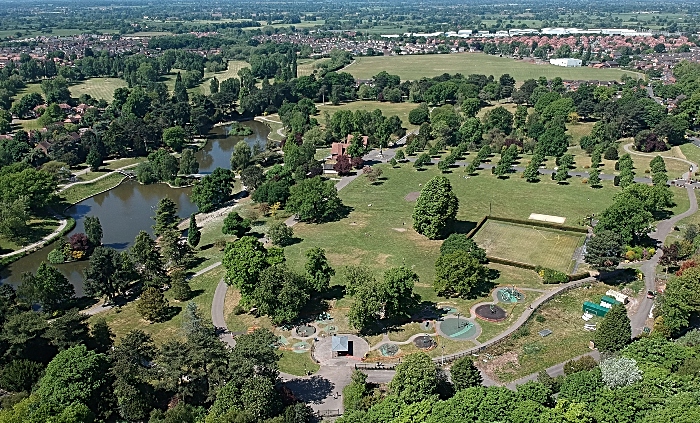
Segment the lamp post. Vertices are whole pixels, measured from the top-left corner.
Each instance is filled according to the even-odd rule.
[[[459,329],[460,327],[460,314],[461,313],[457,312],[457,325]]]
[[[443,343],[441,347],[442,347],[442,365],[444,366],[445,363],[444,358],[444,354],[445,344]]]

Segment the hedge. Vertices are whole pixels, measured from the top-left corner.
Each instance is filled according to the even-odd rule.
[[[489,218],[490,217],[486,216],[481,219],[473,229],[467,233],[466,237],[470,239],[475,235],[477,231],[481,229],[481,228],[486,222]]]
[[[529,264],[511,260],[495,257],[487,256],[487,260],[490,262],[521,268],[531,270],[536,270],[537,266]]]
[[[535,270],[543,279],[543,283],[548,284],[557,284],[564,283],[569,281],[569,277],[566,273],[543,267],[537,266]]]
[[[497,217],[490,216],[488,219],[499,221],[524,225],[529,226],[535,226],[554,229],[565,231],[587,234],[589,229],[585,228],[562,225],[545,222],[537,221],[525,220],[509,218]]]

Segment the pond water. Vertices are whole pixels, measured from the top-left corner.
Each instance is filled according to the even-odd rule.
[[[103,228],[103,245],[121,250],[131,245],[139,231],[144,230],[152,234],[153,218],[156,207],[161,198],[167,197],[174,201],[178,208],[179,216],[184,219],[198,210],[190,200],[191,188],[171,188],[165,184],[142,185],[134,180],[128,180],[113,189],[85,200],[67,209],[65,213],[76,220],[76,228],[67,236],[84,231],[84,219],[88,216],[98,216]],[[264,148],[269,128],[265,125],[254,120],[243,124],[252,128],[255,134],[244,137],[228,137],[226,127],[214,128],[212,137],[196,155],[200,163],[200,173],[210,173],[218,167],[230,168],[230,156],[236,143],[243,141],[252,146],[259,143]],[[56,245],[50,245],[18,260],[0,271],[1,282],[16,285],[21,282],[21,275],[26,272],[34,272],[41,262],[46,260],[49,253]],[[57,266],[75,287],[77,296],[83,295],[83,271],[87,265],[87,261],[61,264]]]

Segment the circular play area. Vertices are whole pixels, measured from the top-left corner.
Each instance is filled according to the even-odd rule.
[[[476,317],[484,320],[494,322],[498,322],[506,319],[507,315],[506,311],[500,307],[494,304],[481,304],[475,308]]]
[[[428,349],[432,348],[435,344],[433,339],[429,336],[423,335],[424,336],[419,336],[414,339],[414,344],[417,348],[424,349]]]
[[[298,336],[305,338],[305,337],[309,337],[315,334],[316,330],[317,329],[313,326],[309,325],[301,325],[296,328],[296,332]]]
[[[512,288],[502,288],[498,289],[496,295],[499,302],[508,303],[516,303],[520,301],[523,301],[525,297],[523,293],[517,290],[513,286]]]
[[[304,353],[310,350],[311,347],[309,343],[305,342],[301,341],[303,342],[298,342],[293,345],[292,347],[292,351],[296,353]]]
[[[388,357],[392,357],[396,355],[397,354],[399,350],[399,346],[396,344],[391,343],[387,343],[382,345],[379,349],[380,352],[382,356]]]
[[[459,340],[465,340],[474,338],[477,334],[477,324],[469,320],[463,319],[449,318],[451,319],[446,319],[440,322],[439,327],[442,333],[449,338]]]

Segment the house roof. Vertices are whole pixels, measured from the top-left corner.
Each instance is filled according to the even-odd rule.
[[[348,350],[348,336],[332,336],[332,351],[335,352],[347,352]]]

